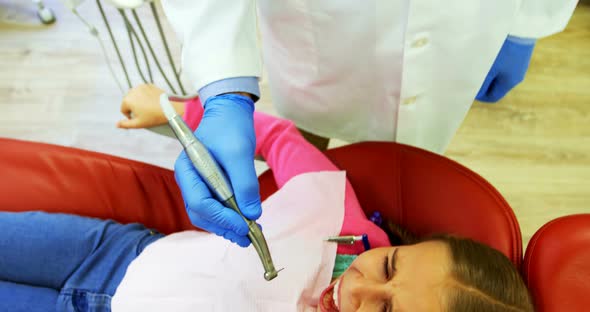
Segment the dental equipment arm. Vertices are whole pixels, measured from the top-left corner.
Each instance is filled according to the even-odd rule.
[[[175,97],[169,97],[165,94],[160,95],[160,104],[168,120],[169,125],[184,148],[188,156],[201,177],[207,185],[209,189],[218,199],[225,206],[232,209],[240,215],[247,224],[249,229],[248,236],[257,252],[260,258],[265,271],[264,278],[269,281],[275,278],[279,274],[275,268],[264,236],[260,228],[255,222],[244,217],[239,208],[235,199],[231,185],[222,170],[207,149],[195,136],[191,130],[173,108],[169,101],[170,99],[177,100],[181,98]]]

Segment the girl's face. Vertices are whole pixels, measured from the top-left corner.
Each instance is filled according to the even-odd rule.
[[[344,312],[355,311],[387,312],[396,311],[442,311],[442,292],[447,281],[451,262],[449,250],[444,243],[436,241],[430,241],[413,245],[379,248],[365,252],[358,257],[341,277],[333,282],[324,292],[320,298],[318,310],[327,312],[338,311]]]

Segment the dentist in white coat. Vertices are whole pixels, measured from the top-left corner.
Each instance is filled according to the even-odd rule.
[[[259,96],[258,79],[261,75],[262,60],[268,72],[272,103],[282,117],[293,120],[299,128],[321,136],[349,141],[378,140],[399,142],[442,153],[465,117],[474,99],[495,102],[524,78],[536,39],[551,35],[565,29],[578,0],[217,0],[163,0],[165,14],[183,42],[182,61],[184,73],[198,92],[206,110],[196,134],[211,151],[226,171],[233,186],[239,206],[246,217],[257,220],[261,213],[258,186],[253,164],[255,142],[252,120],[253,105]],[[193,224],[244,246],[249,244],[246,225],[237,214],[214,200],[194,170],[186,170],[188,159],[182,153],[178,160],[175,174]],[[262,37],[262,48],[257,43],[257,25]]]

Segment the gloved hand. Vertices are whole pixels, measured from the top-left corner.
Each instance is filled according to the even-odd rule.
[[[207,148],[225,171],[233,188],[238,206],[245,217],[252,220],[258,219],[262,213],[261,208],[258,181],[254,166],[254,155],[256,143],[253,120],[254,104],[250,97],[234,94],[225,94],[209,98],[205,103],[203,117],[195,133],[197,137]],[[188,215],[193,225],[223,237],[243,247],[247,247],[251,243],[247,236],[248,227],[245,221],[233,210],[224,206],[215,199],[193,166],[184,150],[175,162],[175,176],[183,197]]]
[[[509,91],[523,80],[527,71],[535,44],[535,39],[523,38],[508,36],[494,62],[483,84],[476,97],[477,101],[488,102],[496,102],[505,96]]]

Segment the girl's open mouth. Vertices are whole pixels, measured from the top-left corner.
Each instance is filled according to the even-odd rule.
[[[338,312],[340,311],[336,303],[339,299],[340,283],[339,279],[337,282],[331,285],[323,291],[320,297],[319,302],[320,310],[323,312]]]

